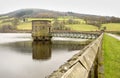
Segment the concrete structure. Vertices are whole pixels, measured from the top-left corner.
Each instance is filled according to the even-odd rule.
[[[44,40],[50,40],[51,38],[50,27],[51,29],[51,21],[45,20],[33,20],[32,23],[32,36],[35,41]]]
[[[102,61],[101,57],[102,55],[101,49],[102,43],[103,34],[101,34],[95,41],[91,43],[79,52],[79,53],[75,55],[64,64],[65,65],[60,66],[60,68],[52,73],[52,74],[45,78],[104,78],[103,70]]]

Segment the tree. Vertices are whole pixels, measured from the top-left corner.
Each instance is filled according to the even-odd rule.
[[[13,22],[12,20],[12,24],[14,27],[14,29],[16,29],[18,24],[19,24],[19,19],[18,18],[14,18]]]
[[[52,26],[52,30],[58,30],[59,28],[59,20],[58,22],[57,18],[55,18],[53,23]]]
[[[14,27],[10,25],[4,25],[0,28],[0,32],[8,32],[14,30]]]
[[[104,27],[100,27],[102,28],[99,30],[104,31],[108,28],[106,26],[102,26]]]
[[[70,18],[68,21],[68,24],[73,24],[74,22],[74,20]]]
[[[61,21],[58,21],[57,18],[55,18],[52,26],[52,30],[70,30],[70,28],[66,27],[65,26],[65,22]]]

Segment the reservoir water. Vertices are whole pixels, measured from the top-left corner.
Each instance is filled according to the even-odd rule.
[[[68,39],[58,38],[53,38],[51,42],[49,41],[40,42],[42,41],[37,42],[33,41],[32,42],[31,34],[12,33],[11,33],[0,33],[0,78],[44,78],[49,75],[55,70],[59,68],[59,66],[63,64],[75,54],[79,52],[80,50],[80,49],[84,48],[85,44],[81,44],[81,40],[79,39],[72,39],[66,38]]]

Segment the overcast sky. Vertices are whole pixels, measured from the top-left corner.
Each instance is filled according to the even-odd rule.
[[[32,8],[45,9],[53,10],[57,11],[61,11],[65,12],[70,11],[79,13],[90,14],[98,15],[111,16],[115,16],[120,17],[120,0],[0,0],[0,14],[7,13],[11,11],[17,10],[20,9]]]

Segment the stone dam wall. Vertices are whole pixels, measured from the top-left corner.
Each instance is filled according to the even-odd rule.
[[[102,55],[101,47],[102,43],[103,34],[102,33],[99,37],[88,45],[78,53],[76,54],[71,58],[64,64],[60,66],[58,70],[54,71],[52,74],[45,78],[104,78],[103,75],[103,67],[101,63],[102,63],[102,60],[100,59]]]

